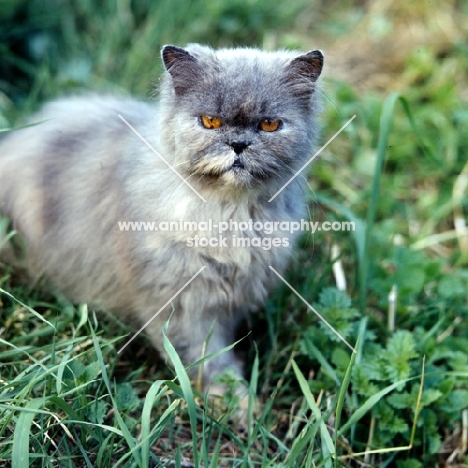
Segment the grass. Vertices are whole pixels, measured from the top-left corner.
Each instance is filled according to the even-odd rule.
[[[282,6],[263,1],[137,2],[48,2],[3,2],[1,42],[0,119],[5,130],[49,98],[83,89],[127,91],[145,96],[161,72],[157,51],[162,43],[208,42],[214,45],[244,44],[308,48],[311,31],[336,69],[329,68],[324,83],[325,110],[322,121],[324,143],[355,113],[357,118],[323,153],[310,170],[309,209],[313,221],[354,220],[359,228],[353,233],[320,231],[302,237],[285,279],[358,351],[353,354],[302,302],[286,285],[280,285],[253,321],[253,333],[242,341],[249,359],[248,423],[244,432],[228,421],[236,416],[236,384],[229,375],[223,377],[231,389],[216,404],[190,386],[188,377],[169,341],[164,342],[173,366],[164,365],[141,337],[117,360],[117,350],[129,328],[109,317],[97,317],[83,305],[77,307],[37,286],[31,289],[10,267],[0,264],[0,459],[2,466],[79,467],[128,467],[193,466],[280,467],[399,466],[467,466],[468,410],[468,242],[466,233],[468,154],[466,79],[466,6],[449,1],[441,11],[424,2],[395,2],[390,12],[382,1],[367,9],[355,3]],[[409,45],[402,56],[393,49],[393,63],[379,62],[380,74],[367,71],[371,61],[403,34],[398,28],[406,21],[412,24],[412,38],[420,34],[420,17],[432,40]],[[334,270],[338,264],[347,279],[346,292],[336,289]],[[5,219],[0,220],[0,245],[14,235]],[[342,80],[336,57],[353,57]],[[344,55],[342,41],[357,45]]]

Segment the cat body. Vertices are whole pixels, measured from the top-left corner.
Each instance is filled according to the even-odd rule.
[[[27,269],[32,277],[42,276],[72,300],[114,312],[139,328],[159,312],[144,330],[162,353],[162,329],[172,311],[168,335],[186,365],[232,343],[236,326],[249,309],[262,303],[277,279],[269,267],[282,272],[290,256],[295,235],[278,229],[267,236],[282,239],[281,244],[267,248],[236,245],[238,238],[263,239],[267,235],[260,230],[247,230],[236,227],[239,222],[293,222],[305,215],[301,184],[296,180],[269,201],[310,157],[316,135],[315,118],[318,111],[316,81],[322,69],[322,54],[317,51],[304,55],[287,52],[266,53],[251,49],[216,50],[193,44],[184,49],[166,45],[161,52],[166,69],[159,106],[110,96],[75,97],[47,104],[31,121],[36,125],[12,132],[0,142],[0,207],[24,238],[28,252],[26,259],[17,259],[8,248],[0,256]],[[231,365],[240,376],[243,366],[229,350],[204,364],[204,383]],[[190,229],[126,230],[121,223],[147,222],[164,223],[195,222]],[[219,240],[203,246],[193,241],[202,238]],[[222,223],[231,223],[229,231],[220,229]],[[204,344],[212,327],[213,332],[204,352]]]

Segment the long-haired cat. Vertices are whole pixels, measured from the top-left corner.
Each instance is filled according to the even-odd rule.
[[[320,50],[302,54],[284,51],[268,52],[245,48],[217,50],[194,44],[185,47],[166,46],[161,50],[165,69],[159,105],[112,97],[77,97],[50,103],[31,120],[36,124],[10,133],[0,143],[0,209],[11,218],[27,244],[28,258],[17,261],[34,277],[41,276],[75,302],[86,302],[96,309],[111,310],[137,327],[146,323],[164,304],[168,304],[145,330],[158,350],[163,352],[162,329],[172,311],[174,313],[167,333],[186,365],[231,344],[236,326],[250,308],[260,305],[277,279],[268,266],[283,272],[291,252],[294,235],[279,229],[268,235],[259,228],[243,230],[234,223],[250,221],[255,223],[294,221],[303,216],[304,202],[298,177],[278,193],[312,153],[317,131],[315,122],[318,109],[317,82],[324,62]],[[204,363],[204,383],[231,365],[240,376],[243,366],[230,350]],[[122,228],[124,222],[198,222],[189,229],[134,230]],[[282,239],[278,242],[237,245],[238,238],[261,241],[268,237]],[[207,245],[194,241],[202,238],[219,240]],[[230,230],[220,230],[221,223],[231,220]],[[1,252],[13,262],[12,250]],[[204,345],[212,326],[214,330],[204,351]],[[206,227],[211,219],[211,231]]]

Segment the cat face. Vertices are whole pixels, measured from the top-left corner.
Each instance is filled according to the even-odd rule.
[[[169,114],[168,120],[173,129],[174,148],[181,169],[189,176],[205,184],[241,189],[264,185],[271,180],[287,180],[294,174],[311,152],[315,130],[311,122],[317,110],[315,87],[323,65],[323,56],[318,50],[301,56],[288,52],[267,53],[251,49],[228,49],[215,51],[206,47],[191,45],[186,50],[171,46],[163,47],[162,57],[170,78],[163,96],[163,107]]]

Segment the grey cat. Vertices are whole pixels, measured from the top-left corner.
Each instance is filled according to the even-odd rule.
[[[166,72],[162,80],[160,105],[152,105],[134,100],[105,97],[72,98],[50,103],[30,121],[38,124],[11,133],[0,143],[0,209],[11,218],[26,242],[28,257],[17,259],[10,248],[2,251],[3,258],[25,268],[33,278],[44,277],[74,302],[86,302],[96,309],[110,310],[139,327],[161,311],[145,330],[155,347],[164,354],[161,329],[174,311],[167,333],[186,365],[233,343],[235,327],[247,312],[260,304],[278,279],[269,267],[282,273],[290,256],[295,234],[276,229],[268,236],[281,239],[281,244],[257,246],[268,237],[261,229],[242,229],[234,223],[253,222],[295,221],[303,216],[305,207],[299,178],[288,185],[270,201],[311,155],[317,134],[316,121],[319,105],[317,82],[323,66],[323,53],[266,52],[245,48],[216,50],[191,43],[186,49],[166,45],[161,52]],[[242,376],[242,364],[230,350],[204,363],[204,385],[229,366]],[[190,229],[126,230],[121,223],[142,221],[167,222],[199,222]],[[204,247],[194,241],[202,238],[219,240]],[[232,221],[229,230],[220,230],[220,223]],[[238,239],[251,240],[253,245],[236,245]],[[213,326],[211,338],[205,343]]]

